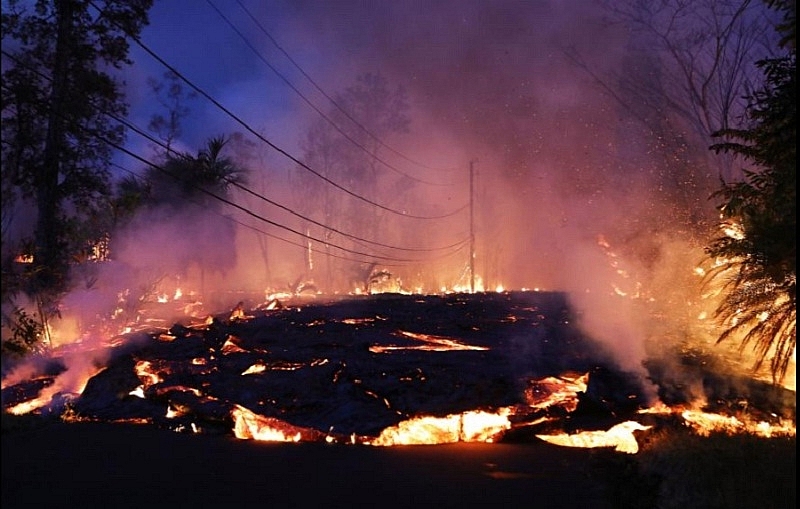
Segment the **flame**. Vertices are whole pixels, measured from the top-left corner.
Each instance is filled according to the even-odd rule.
[[[306,441],[319,441],[326,440],[326,436],[316,430],[295,426],[276,418],[268,417],[257,414],[242,406],[236,405],[231,413],[234,420],[234,435],[241,439],[251,439],[261,441],[295,442]]]
[[[511,412],[509,408],[502,408],[495,413],[477,410],[458,414],[451,414],[444,417],[422,416],[411,418],[383,430],[378,437],[373,440],[365,441],[365,445],[384,446],[424,444],[440,444],[460,442],[492,442],[498,435],[511,427],[508,416]]]
[[[169,419],[178,418],[183,416],[187,413],[181,409],[173,408],[172,404],[167,406],[167,411],[165,417]]]
[[[81,366],[77,368],[70,368],[65,371],[55,378],[52,384],[43,388],[35,398],[20,403],[7,409],[7,412],[16,415],[23,415],[40,409],[51,403],[56,395],[67,393],[78,395],[82,393],[91,377],[104,370],[106,368],[93,366]]]
[[[248,351],[239,346],[240,339],[232,335],[228,335],[222,347],[222,351],[223,355],[227,355],[231,353],[239,353]]]
[[[152,365],[149,361],[138,361],[134,368],[137,375],[142,382],[144,389],[155,384],[161,383],[163,380],[160,375],[154,372]]]
[[[234,421],[234,434],[237,438],[264,441],[297,442],[306,441],[324,441],[329,443],[339,441],[344,443],[380,446],[423,444],[439,444],[461,442],[492,442],[505,431],[512,427],[508,418],[511,408],[504,407],[494,412],[475,410],[443,417],[419,416],[401,422],[397,425],[385,428],[377,438],[359,437],[354,434],[348,437],[338,437],[315,430],[296,426],[276,418],[259,415],[237,404],[232,413]]]
[[[243,372],[240,374],[244,375],[261,373],[267,370],[267,366],[260,362],[257,363],[252,365]]]
[[[765,421],[759,421],[741,420],[737,417],[692,410],[685,410],[680,414],[694,432],[701,436],[709,436],[716,431],[731,435],[748,433],[768,438],[779,436],[792,436],[796,435],[796,429],[791,423],[781,422],[777,424],[771,424]]]
[[[713,433],[723,433],[728,435],[747,434],[755,435],[767,438],[796,436],[796,427],[793,423],[786,419],[776,417],[775,422],[771,423],[761,420],[756,420],[744,415],[732,416],[693,409],[688,409],[680,407],[672,408],[663,404],[638,411],[642,414],[679,414],[687,425],[696,434],[702,436],[709,436]]]
[[[343,323],[350,325],[356,325],[370,323],[375,322],[376,318],[350,318],[348,319],[343,319],[342,322]]]
[[[727,221],[721,224],[721,229],[726,236],[733,239],[737,240],[741,240],[745,238],[743,226],[739,224],[731,221]]]
[[[539,434],[535,436],[551,444],[569,447],[595,448],[600,447],[612,447],[617,451],[632,454],[638,453],[639,447],[633,432],[647,430],[652,426],[645,426],[635,421],[626,421],[612,427],[606,431],[585,431],[573,434],[562,433],[550,435]]]
[[[254,316],[245,313],[244,308],[244,302],[239,302],[235,308],[232,311],[229,317],[230,321],[241,320],[248,320],[254,318]]]
[[[589,373],[580,374],[572,374],[568,373],[558,377],[547,377],[543,379],[530,381],[524,393],[527,404],[532,408],[545,409],[554,406],[559,406],[570,412],[574,411],[579,404],[578,393],[585,393],[588,387]]]
[[[144,388],[145,387],[141,385],[129,392],[129,396],[130,395],[141,398],[141,399],[145,399]]]

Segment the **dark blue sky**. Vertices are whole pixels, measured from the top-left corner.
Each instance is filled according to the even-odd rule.
[[[325,111],[332,106],[286,57],[286,53],[330,96],[353,84],[358,74],[379,73],[408,92],[414,116],[411,132],[426,138],[423,157],[435,159],[435,166],[464,166],[470,158],[495,159],[477,144],[489,143],[502,160],[511,155],[515,164],[527,165],[535,149],[529,141],[541,135],[542,127],[529,124],[535,115],[543,119],[595,101],[598,90],[580,89],[583,76],[565,63],[562,50],[569,45],[579,46],[590,57],[615,58],[622,43],[617,32],[604,30],[591,2],[433,2],[257,2],[250,0],[174,0],[157,2],[149,14],[151,22],[140,37],[146,46],[254,129],[295,153],[298,136],[317,115],[306,101]],[[161,77],[166,68],[134,44],[131,51],[135,62],[127,79],[134,120],[143,127],[152,113],[162,112],[145,80]],[[242,130],[239,124],[202,97],[190,103],[191,113],[184,123],[184,140],[188,149],[223,131]],[[467,153],[452,148],[466,144]],[[436,130],[437,139],[430,139],[430,129]],[[417,150],[417,144],[409,143],[410,150]]]

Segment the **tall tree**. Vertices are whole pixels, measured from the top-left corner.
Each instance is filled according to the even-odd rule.
[[[390,173],[382,158],[386,151],[385,143],[391,136],[408,132],[410,121],[407,95],[401,87],[391,87],[386,78],[380,74],[366,73],[356,77],[355,83],[334,96],[334,104],[327,113],[309,128],[303,145],[304,153],[303,162],[322,175],[367,198],[385,200],[398,198],[410,185],[407,177],[401,177],[389,185],[382,178]],[[298,168],[298,193],[302,199],[301,211],[322,216],[321,222],[352,234],[375,238],[382,225],[382,211],[375,211],[365,214],[362,205],[348,200],[325,182],[310,174],[304,168]],[[362,280],[363,267],[334,270],[332,257],[326,256],[326,285],[336,287],[349,283],[343,280],[334,281],[332,273],[348,273]],[[333,231],[327,229],[318,235],[333,241],[341,241]],[[380,187],[391,188],[390,196],[377,197]]]
[[[714,239],[706,251],[714,263],[708,279],[709,284],[721,285],[724,292],[716,313],[724,327],[718,342],[741,336],[741,349],[751,345],[756,356],[754,368],[758,369],[768,358],[774,381],[783,381],[796,348],[796,91],[795,87],[796,59],[795,39],[796,29],[796,2],[789,0],[775,0],[768,3],[784,13],[784,21],[779,26],[788,55],[759,61],[758,66],[763,69],[767,85],[751,94],[747,117],[749,124],[740,129],[724,129],[715,134],[727,140],[712,146],[713,150],[734,153],[742,157],[753,166],[744,171],[745,178],[740,181],[725,182],[715,196],[720,199],[724,235]]]
[[[130,63],[128,37],[137,36],[147,23],[152,0],[38,0],[34,1],[6,0],[2,14],[3,66],[2,109],[2,159],[3,201],[34,210],[35,223],[20,230],[32,243],[32,261],[27,272],[25,290],[50,308],[69,287],[70,256],[103,233],[86,228],[110,195],[110,161],[113,145],[123,142],[124,128],[111,118],[125,116],[127,109],[120,83],[111,73]]]
[[[715,210],[707,198],[716,188],[719,178],[731,178],[735,173],[731,157],[707,151],[715,131],[729,126],[744,114],[746,106],[744,96],[762,83],[763,78],[752,63],[773,54],[779,48],[772,27],[776,17],[760,0],[674,0],[652,1],[630,0],[601,0],[608,22],[628,38],[621,66],[614,70],[604,71],[586,61],[576,49],[569,49],[566,54],[594,80],[601,89],[618,104],[620,118],[615,156],[626,163],[627,173],[616,172],[620,184],[643,182],[653,191],[649,218],[624,225],[622,239],[641,236],[640,225],[651,224],[666,232],[679,232],[700,249],[714,227]]]
[[[166,110],[166,116],[160,113],[153,114],[148,124],[148,129],[155,133],[164,143],[164,150],[169,152],[174,141],[182,135],[182,120],[191,112],[187,103],[197,96],[196,92],[184,90],[182,81],[173,71],[168,71],[163,74],[163,79],[160,81],[150,77],[147,82],[158,102]],[[157,145],[155,150],[160,151]]]
[[[715,131],[729,126],[744,113],[746,106],[743,96],[761,84],[761,76],[752,70],[752,62],[771,56],[778,46],[772,29],[775,18],[761,0],[703,0],[699,1],[667,0],[656,2],[644,2],[636,0],[604,1],[611,20],[625,24],[631,35],[630,52],[635,61],[625,69],[625,74],[613,77],[619,91],[616,96],[635,118],[659,135],[663,130],[658,127],[664,118],[672,120],[673,128],[686,128],[685,135],[706,142]],[[718,168],[721,176],[730,178],[729,168]]]

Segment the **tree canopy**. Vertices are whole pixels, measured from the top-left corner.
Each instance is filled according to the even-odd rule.
[[[796,348],[796,98],[795,81],[796,63],[795,40],[796,23],[795,2],[775,1],[769,4],[785,13],[784,23],[779,26],[788,55],[757,62],[766,76],[766,86],[751,95],[748,111],[748,125],[739,129],[724,129],[715,134],[726,141],[711,146],[713,150],[735,153],[753,165],[744,171],[744,181],[724,182],[714,196],[719,200],[724,234],[711,242],[705,252],[717,262],[710,273],[709,284],[721,284],[724,293],[716,313],[724,327],[718,341],[723,341],[741,334],[741,349],[751,344],[756,355],[756,370],[768,359],[775,382],[783,379]]]
[[[70,286],[70,268],[75,257],[108,233],[101,210],[109,203],[111,176],[109,170],[113,148],[124,140],[124,127],[115,120],[128,111],[121,85],[112,73],[130,62],[128,38],[137,36],[147,23],[152,0],[132,0],[124,2],[108,0],[41,0],[31,1],[9,0],[4,3],[2,15],[3,64],[2,81],[2,152],[4,304],[13,299],[15,292],[22,291],[39,301],[42,320],[54,312],[59,298]],[[23,271],[11,271],[12,261],[22,251],[30,261]]]

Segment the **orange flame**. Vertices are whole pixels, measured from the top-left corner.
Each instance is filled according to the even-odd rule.
[[[644,426],[635,421],[626,421],[612,427],[606,431],[585,431],[573,434],[562,433],[550,435],[536,435],[536,437],[550,443],[562,446],[587,448],[612,447],[617,451],[632,454],[638,453],[639,447],[633,432],[650,429],[652,426]]]
[[[397,425],[384,429],[376,439],[364,443],[368,445],[382,446],[424,444],[439,444],[461,442],[492,442],[498,435],[511,427],[508,417],[510,413],[510,408],[503,408],[496,412],[472,411],[456,414],[451,414],[444,417],[422,416],[403,421]]]

